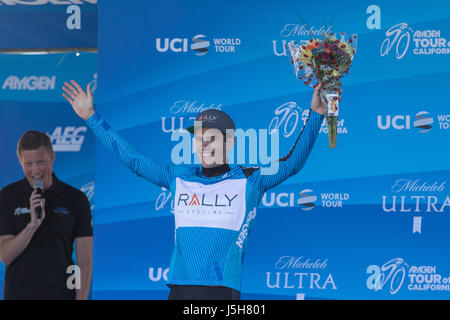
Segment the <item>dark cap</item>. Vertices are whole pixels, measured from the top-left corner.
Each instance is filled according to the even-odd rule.
[[[226,134],[226,130],[229,129],[235,130],[235,125],[233,121],[229,115],[224,112],[220,110],[214,109],[207,109],[198,114],[195,121],[200,121],[202,126],[203,127],[220,130],[222,133]],[[185,129],[188,131],[194,135],[194,125]]]

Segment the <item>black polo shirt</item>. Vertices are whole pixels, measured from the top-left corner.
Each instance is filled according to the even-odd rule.
[[[74,240],[78,237],[93,236],[91,215],[89,202],[84,193],[59,180],[53,174],[53,182],[50,188],[44,192],[46,217],[33,236],[29,244],[21,254],[5,270],[4,299],[75,299],[76,291],[67,289],[67,279],[74,273],[67,273],[67,268],[74,263],[72,257]],[[26,178],[9,185],[0,190],[0,235],[18,235],[30,221],[29,200],[33,190]]]

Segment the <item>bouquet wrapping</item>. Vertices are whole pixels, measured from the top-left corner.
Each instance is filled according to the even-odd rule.
[[[312,38],[307,44],[299,44],[292,41],[287,44],[291,57],[291,61],[294,66],[297,78],[303,81],[305,85],[315,87],[321,83],[320,97],[322,102],[326,109],[326,115],[329,143],[329,148],[335,148],[337,140],[337,129],[339,109],[339,95],[341,84],[340,78],[348,72],[356,52],[357,40],[357,35],[351,33],[351,35],[341,32],[339,38],[333,33],[322,33],[321,38]]]

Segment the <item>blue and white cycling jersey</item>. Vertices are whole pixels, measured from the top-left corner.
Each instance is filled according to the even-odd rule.
[[[306,124],[289,154],[280,160],[277,173],[272,175],[262,175],[260,167],[245,168],[235,165],[229,165],[230,170],[222,175],[213,177],[203,176],[201,165],[182,166],[156,161],[135,150],[114,131],[97,113],[90,117],[86,122],[100,140],[122,163],[136,174],[152,183],[170,190],[174,200],[175,234],[175,244],[169,269],[168,284],[181,285],[194,285],[225,286],[241,291],[241,274],[244,254],[249,233],[256,214],[256,210],[265,192],[299,172],[305,163],[317,137],[324,117],[311,110]]]

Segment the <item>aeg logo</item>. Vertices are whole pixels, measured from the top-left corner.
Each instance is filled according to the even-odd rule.
[[[87,127],[84,126],[76,128],[76,127],[69,126],[64,128],[62,127],[56,127],[51,135],[47,133],[50,137],[53,147],[53,149],[56,153],[57,151],[64,152],[79,152],[81,148],[85,138],[85,136],[81,134],[87,132]]]

